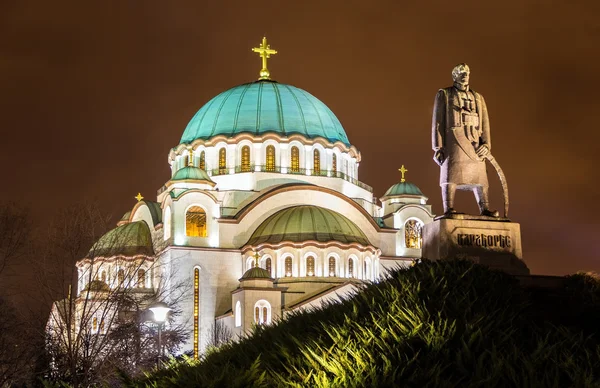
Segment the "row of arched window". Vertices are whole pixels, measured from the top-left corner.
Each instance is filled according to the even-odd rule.
[[[150,287],[147,275],[146,269],[142,268],[137,269],[133,275],[132,273],[131,279],[126,284],[126,276],[124,268],[119,268],[116,273],[116,282],[115,286],[120,287],[125,286],[129,287],[142,288],[146,288]],[[107,270],[101,270],[94,276],[94,280],[110,285],[111,280]],[[84,274],[80,276],[80,288],[81,290],[85,289],[87,276]]]
[[[254,308],[254,323],[257,325],[267,325],[271,323],[272,319],[272,311],[271,306],[269,302],[263,299],[256,301]],[[242,324],[242,309],[241,302],[237,300],[234,312],[235,327],[240,327]]]
[[[276,165],[276,148],[272,145],[268,145],[265,149],[265,162],[263,171],[269,171],[274,172],[277,170]],[[304,173],[300,167],[300,149],[296,146],[291,146],[289,169],[290,173]],[[241,157],[239,169],[240,172],[248,172],[252,171],[250,146],[246,145],[241,147]],[[217,173],[220,175],[228,173],[227,158],[227,151],[225,147],[221,147],[218,152],[218,168],[212,173]],[[321,169],[321,152],[317,149],[313,149],[313,175],[319,175],[326,171]],[[199,168],[206,170],[206,154],[204,150],[199,153]],[[332,171],[337,173],[337,154],[332,154]],[[182,161],[184,166],[188,165],[189,155],[186,155]]]
[[[329,256],[327,260],[327,266],[324,270],[323,276],[334,277],[339,277],[343,276],[340,272],[337,258],[333,256]],[[304,269],[303,274],[307,277],[319,276],[316,265],[316,256],[308,255],[304,263]],[[345,273],[345,277],[355,278],[359,277],[357,264],[358,260],[354,257],[349,257],[346,262]],[[281,277],[290,277],[294,276],[294,260],[292,256],[287,256],[283,261],[283,272],[280,271]],[[363,264],[362,279],[373,279],[373,264],[370,258],[365,258]],[[273,276],[272,260],[269,256],[259,261],[260,266]],[[254,258],[249,258],[247,262],[247,269],[252,268],[255,264]]]

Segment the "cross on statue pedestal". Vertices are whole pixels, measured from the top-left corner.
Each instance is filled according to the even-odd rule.
[[[277,50],[271,49],[269,44],[268,46],[266,37],[263,37],[262,44],[258,47],[252,49],[252,51],[258,53],[262,60],[262,68],[260,74],[259,80],[266,80],[270,79],[270,73],[267,67],[267,59],[272,55],[277,54]]]
[[[404,167],[406,166],[402,165],[400,169],[397,170],[400,171],[402,175],[401,179],[401,183],[404,183],[405,181],[405,173],[409,171]]]

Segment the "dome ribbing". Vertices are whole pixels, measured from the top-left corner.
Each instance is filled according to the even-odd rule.
[[[308,92],[290,85],[282,84],[272,81],[259,81],[245,84],[234,87],[216,96],[207,103],[196,113],[187,126],[182,136],[180,144],[188,144],[197,139],[206,140],[218,135],[230,137],[243,133],[258,135],[274,133],[284,136],[299,134],[311,139],[322,137],[331,142],[340,141],[349,146],[350,144],[342,125],[332,111],[322,102]]]

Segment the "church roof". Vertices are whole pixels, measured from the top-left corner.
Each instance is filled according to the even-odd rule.
[[[137,221],[135,222],[127,223],[109,231],[100,238],[92,247],[88,253],[87,258],[102,257],[110,257],[118,255],[127,256],[134,256],[139,255],[152,256],[154,253],[150,230],[145,221]]]
[[[321,137],[333,142],[340,141],[347,145],[351,145],[341,124],[333,112],[321,101],[306,91],[287,84],[282,84],[269,80],[263,80],[240,85],[223,92],[212,99],[207,103],[196,113],[187,126],[182,136],[180,144],[192,142],[197,139],[205,140],[218,135],[223,135],[231,137],[241,133],[248,133],[254,135],[261,135],[269,133],[276,133],[283,136],[294,134],[299,134],[311,139]]]
[[[270,273],[266,270],[262,268],[258,267],[253,267],[249,269],[248,269],[239,280],[258,279],[270,279],[272,280]]]
[[[302,205],[284,209],[270,216],[257,228],[246,245],[257,245],[265,243],[277,244],[283,242],[296,242],[313,241],[322,242],[337,241],[345,244],[356,243],[366,246],[370,244],[364,233],[350,220],[337,212],[316,206]]]
[[[401,182],[396,184],[395,184],[388,189],[384,195],[384,197],[397,196],[406,195],[425,196],[418,187],[412,183],[408,182]]]
[[[171,179],[172,181],[185,180],[202,180],[214,183],[208,175],[205,170],[199,168],[194,166],[186,166],[186,167],[179,169],[174,175]]]

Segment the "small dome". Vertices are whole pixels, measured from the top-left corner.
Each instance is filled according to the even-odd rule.
[[[402,182],[394,185],[389,188],[384,195],[384,197],[399,196],[406,195],[421,196],[425,196],[418,187],[412,183],[408,182]]]
[[[100,238],[92,247],[88,253],[87,258],[102,257],[110,257],[119,255],[126,256],[134,256],[139,255],[152,256],[154,253],[150,231],[148,225],[143,221],[138,221],[127,223],[109,231]]]
[[[216,96],[207,103],[196,113],[187,126],[182,136],[180,144],[188,144],[197,139],[206,140],[218,135],[233,137],[241,133],[248,133],[254,135],[261,135],[269,133],[276,133],[282,136],[288,136],[292,134],[299,134],[311,139],[321,137],[333,142],[340,141],[346,145],[350,145],[348,138],[340,122],[331,110],[322,102],[308,92],[290,85],[282,84],[269,80],[263,80],[236,86]]]
[[[171,179],[172,181],[191,180],[195,180],[206,181],[214,183],[208,175],[205,170],[199,168],[194,166],[187,166],[178,170]]]
[[[366,246],[371,245],[365,235],[360,228],[346,217],[336,212],[316,206],[304,205],[284,209],[270,216],[257,228],[246,245],[256,245],[264,243],[277,244],[283,242],[296,242],[313,241],[322,242],[337,241],[345,244],[356,243]]]
[[[262,268],[258,267],[253,267],[249,269],[248,269],[239,280],[260,279],[272,279],[270,273],[266,270]]]

